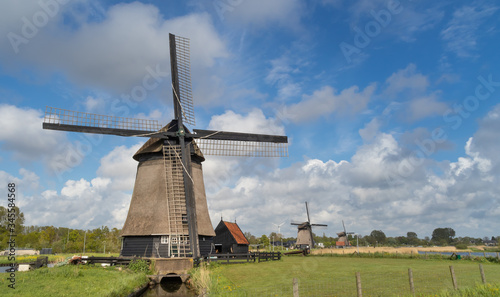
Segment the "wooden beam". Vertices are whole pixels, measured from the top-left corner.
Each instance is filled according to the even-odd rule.
[[[256,142],[264,142],[283,143],[287,143],[287,136],[283,136],[262,134],[243,133],[208,130],[193,129],[196,134],[190,134],[186,136],[190,137],[207,139],[222,140],[243,141]]]
[[[43,123],[43,129],[64,131],[71,132],[101,134],[121,136],[130,137],[144,137],[169,138],[177,138],[177,137],[175,132],[169,132],[147,131],[138,130],[122,129],[110,128],[96,127],[73,125],[61,124],[47,123]]]

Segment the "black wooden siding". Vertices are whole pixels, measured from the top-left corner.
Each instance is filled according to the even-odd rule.
[[[140,257],[145,257],[164,258],[168,257],[168,244],[161,244],[161,236],[127,236],[123,238],[123,243],[121,252],[119,256],[127,257],[131,257],[135,256]],[[208,255],[212,251],[213,237],[199,236],[200,252],[202,256]]]
[[[153,249],[153,241],[154,237],[150,236],[127,236],[123,238],[122,249],[120,255],[124,257],[131,257],[135,256],[140,257],[151,257]]]
[[[213,240],[214,244],[221,244],[222,248],[221,253],[248,253],[248,245],[243,245],[237,244],[235,239],[231,234],[228,228],[223,223],[218,225],[215,230],[216,234]]]

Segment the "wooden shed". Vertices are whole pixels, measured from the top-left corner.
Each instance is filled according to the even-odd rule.
[[[215,245],[216,249],[218,253],[248,253],[249,243],[241,230],[237,224],[221,220],[215,230],[216,235],[213,241]]]

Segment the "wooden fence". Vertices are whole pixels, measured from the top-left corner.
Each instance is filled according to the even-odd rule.
[[[205,258],[207,262],[215,262],[223,264],[234,264],[254,262],[269,261],[275,261],[281,259],[281,252],[254,252],[256,253],[232,254],[231,253],[225,254],[211,254]]]
[[[364,292],[363,287],[362,276],[360,272],[355,272],[355,281],[356,287],[355,289],[357,297],[362,297]],[[410,267],[408,270],[408,284],[409,284],[407,293],[411,296],[416,296],[415,287],[414,283],[413,272]],[[457,278],[455,274],[455,270],[453,266],[449,266],[450,276],[450,280],[454,290],[458,290],[458,283]],[[293,297],[299,297],[299,282],[297,278],[293,278],[292,283],[292,287]],[[484,270],[482,264],[479,264],[479,271],[481,278],[482,284],[487,284]]]

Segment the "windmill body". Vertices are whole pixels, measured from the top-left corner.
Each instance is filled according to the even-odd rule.
[[[241,133],[195,129],[191,132],[183,123],[194,125],[193,103],[191,93],[189,43],[187,39],[170,34],[170,48],[174,118],[170,123],[162,128],[156,121],[124,118],[86,113],[47,107],[42,128],[55,130],[115,135],[129,137],[146,137],[150,139],[134,154],[134,159],[139,162],[129,211],[121,234],[123,238],[121,256],[170,257],[188,257],[199,258],[210,253],[215,233],[209,216],[202,172],[202,163],[205,159],[203,153],[213,155],[236,156],[278,157],[287,156],[287,136]]]
[[[348,239],[348,235],[352,234],[356,234],[353,232],[347,232],[345,226],[343,219],[342,222],[344,230],[341,232],[337,233],[337,234],[339,237],[338,241],[336,243],[336,247],[339,248],[350,247],[351,245]]]
[[[298,230],[297,236],[296,247],[309,252],[311,248],[314,248],[315,244],[312,231],[312,226],[325,227],[328,225],[324,224],[311,224],[310,219],[308,207],[308,203],[305,202],[306,207],[307,221],[302,223],[292,223],[291,225],[297,226]]]
[[[121,256],[145,255],[157,257],[183,257],[190,253],[189,240],[189,233],[186,204],[184,195],[182,166],[174,151],[164,154],[164,140],[160,138],[151,138],[134,154],[134,160],[139,161],[134,188],[128,214],[121,233],[123,240]],[[202,163],[205,159],[195,142],[191,143],[191,176],[193,180],[196,209],[199,249],[202,256],[210,253],[211,249],[212,239],[215,235],[209,215],[203,179]],[[175,129],[176,122],[172,121],[169,125],[165,126],[162,130]]]

